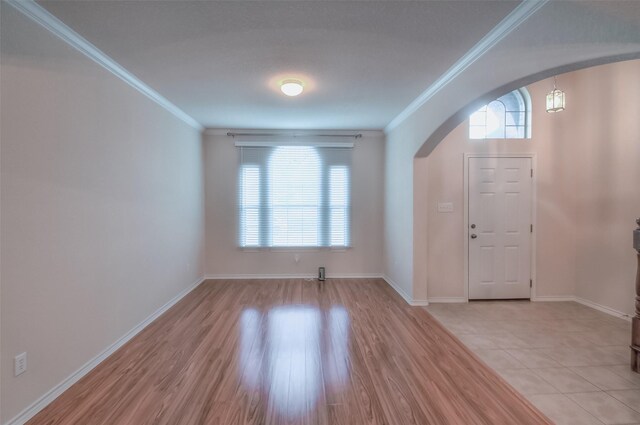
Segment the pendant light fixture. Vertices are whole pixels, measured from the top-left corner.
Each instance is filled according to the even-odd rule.
[[[556,78],[554,75],[554,87],[552,91],[547,94],[546,99],[546,111],[549,113],[553,113],[563,111],[565,108],[565,93],[556,87]]]

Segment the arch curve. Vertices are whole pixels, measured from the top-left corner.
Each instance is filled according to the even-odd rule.
[[[510,92],[550,77],[561,74],[600,65],[631,60],[640,59],[640,51],[623,55],[608,56],[572,63],[544,70],[515,80],[489,92],[462,107],[441,124],[425,141],[416,152],[415,157],[419,158],[428,156],[443,139],[460,124],[466,120],[468,116],[483,105]],[[528,100],[530,109],[531,101],[528,95],[524,98]]]

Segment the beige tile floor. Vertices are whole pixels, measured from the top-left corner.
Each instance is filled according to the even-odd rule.
[[[483,360],[557,424],[640,424],[640,376],[629,369],[629,348],[631,323],[574,302],[495,301],[491,302],[473,302],[466,304],[433,304],[425,308]]]

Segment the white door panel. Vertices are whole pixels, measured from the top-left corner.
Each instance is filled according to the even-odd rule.
[[[503,299],[530,298],[531,254],[532,162],[531,158],[469,158],[468,184],[469,188],[468,210],[469,214],[469,299]]]

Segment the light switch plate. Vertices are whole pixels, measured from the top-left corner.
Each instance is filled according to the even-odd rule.
[[[439,214],[440,213],[449,213],[454,211],[453,203],[451,202],[438,202],[438,206],[437,204]]]
[[[18,376],[27,371],[27,354],[28,353],[24,352],[23,353],[16,355],[14,359],[14,376]]]

